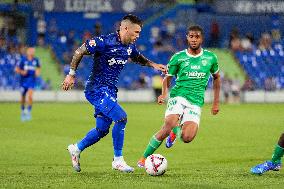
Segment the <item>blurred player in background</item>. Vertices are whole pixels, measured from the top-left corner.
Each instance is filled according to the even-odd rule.
[[[251,172],[254,174],[256,174],[260,175],[266,172],[271,170],[275,171],[279,171],[282,165],[281,160],[284,154],[284,133],[282,133],[274,150],[274,152],[272,156],[272,159],[261,164],[254,166],[256,167],[251,168]]]
[[[40,65],[39,61],[35,56],[35,48],[31,47],[28,47],[26,51],[26,56],[24,56],[16,67],[15,70],[16,73],[20,74],[20,80],[21,100],[21,119],[22,121],[26,121],[31,120],[31,114],[33,99],[33,91],[36,83],[36,79],[40,74]],[[26,97],[27,95],[27,99],[26,101]],[[27,103],[27,108],[26,106]]]
[[[165,121],[160,131],[159,131],[151,138],[149,143],[145,150],[142,158],[138,162],[138,167],[144,167],[146,158],[154,152],[161,144],[164,139],[167,138],[166,147],[171,147],[179,136],[186,144],[193,140],[197,133],[199,125],[201,113],[201,108],[204,103],[204,95],[210,75],[212,74],[213,78],[213,84],[214,96],[213,105],[211,110],[213,115],[216,115],[219,111],[219,104],[220,82],[219,68],[217,58],[215,54],[200,47],[203,41],[203,29],[198,26],[191,26],[188,30],[187,37],[189,48],[174,54],[168,65],[168,74],[163,80],[162,94],[158,98],[158,103],[163,104],[168,95],[168,92],[172,78],[176,76],[176,84],[171,90],[165,115]]]
[[[84,55],[93,55],[94,64],[93,65],[92,71],[86,83],[85,92],[86,99],[94,106],[95,112],[94,116],[96,119],[96,127],[89,131],[85,137],[80,141],[78,143],[69,145],[68,149],[71,155],[73,168],[78,172],[81,171],[79,162],[80,154],[84,149],[94,144],[109,133],[110,125],[114,122],[112,133],[114,153],[114,157],[111,168],[125,172],[131,172],[135,171],[132,167],[128,166],[124,160],[122,152],[124,141],[124,132],[127,121],[127,115],[117,101],[117,87],[116,87],[120,73],[129,58],[134,62],[143,66],[148,66],[161,71],[165,72],[167,68],[163,65],[157,64],[147,59],[139,53],[136,47],[135,42],[138,38],[140,34],[142,26],[142,22],[137,16],[131,15],[127,15],[122,20],[120,24],[120,30],[115,33],[107,35],[102,35],[88,40],[80,47],[76,50],[71,63],[71,68],[62,85],[63,90],[71,89],[75,81],[75,72],[81,60]]]

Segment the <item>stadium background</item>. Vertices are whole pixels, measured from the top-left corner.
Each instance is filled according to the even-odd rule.
[[[127,1],[110,1],[70,0],[68,1],[39,0],[35,1],[17,1],[13,3],[7,0],[0,4],[0,26],[1,30],[0,49],[0,91],[18,90],[19,86],[18,77],[14,72],[14,67],[23,52],[24,46],[28,45],[37,46],[37,55],[42,63],[42,75],[38,80],[37,89],[58,91],[63,77],[69,70],[69,64],[75,49],[89,37],[114,32],[118,26],[118,21],[127,13],[134,13],[144,19],[144,26],[138,43],[140,51],[149,58],[159,63],[166,64],[173,53],[186,48],[185,33],[189,24],[200,24],[205,29],[205,40],[204,47],[209,48],[219,56],[222,73],[223,91],[230,94],[231,98],[223,101],[230,102],[239,101],[235,94],[241,93],[241,100],[245,102],[255,101],[259,102],[268,101],[284,101],[282,92],[278,91],[284,88],[284,61],[283,40],[281,33],[284,27],[282,1],[224,1],[220,0],[212,1],[168,1],[150,1],[146,0],[140,1],[133,0]],[[142,68],[134,64],[128,64],[121,74],[118,86],[126,90],[126,93],[121,92],[121,101],[139,101],[139,99],[128,98],[134,91],[142,90],[146,97],[140,101],[154,101],[154,95],[151,91],[160,74],[148,68]],[[78,71],[76,89],[82,90],[92,65],[91,57],[83,59]],[[1,93],[4,100],[12,101],[17,99],[16,93]],[[76,93],[73,99],[82,100],[81,96]],[[207,92],[206,101],[210,101],[211,94]],[[43,100],[62,100],[55,98],[49,99],[34,98]],[[209,80],[209,89],[213,86]],[[127,90],[132,90],[131,94],[127,93]]]
[[[174,1],[124,0],[2,0],[0,4],[0,132],[1,144],[0,151],[4,153],[0,161],[0,188],[59,187],[76,187],[121,188],[132,185],[138,188],[153,187],[171,188],[178,184],[183,187],[204,188],[274,188],[283,184],[283,173],[272,173],[263,179],[259,179],[248,174],[249,167],[269,157],[279,134],[283,131],[284,73],[284,41],[282,35],[284,31],[284,1],[272,0],[228,0],[178,0]],[[209,117],[210,105],[205,105],[202,120],[202,128],[196,142],[190,145],[177,144],[176,148],[170,152],[163,149],[158,152],[165,155],[169,161],[170,171],[162,178],[149,178],[141,171],[129,176],[111,172],[109,168],[109,160],[112,155],[110,138],[109,136],[95,148],[84,154],[83,167],[86,171],[78,177],[72,174],[67,154],[61,150],[76,138],[80,138],[93,126],[92,107],[84,103],[57,103],[60,102],[80,102],[85,101],[82,90],[91,67],[91,58],[85,57],[79,67],[75,90],[68,92],[61,92],[60,85],[69,68],[69,64],[75,49],[89,37],[114,32],[117,28],[117,23],[126,13],[133,13],[144,19],[144,25],[141,35],[137,43],[141,52],[147,57],[159,63],[166,64],[173,53],[186,48],[185,31],[189,24],[200,24],[205,30],[205,47],[217,53],[222,71],[222,99],[221,114],[216,118]],[[161,78],[160,74],[150,69],[133,64],[127,64],[121,75],[119,83],[119,101],[130,102],[123,104],[129,116],[125,154],[133,166],[151,135],[161,124],[164,107],[142,102],[152,102],[156,99],[154,89],[160,87],[157,83]],[[36,54],[42,65],[42,73],[37,82],[33,120],[28,123],[20,123],[20,108],[16,101],[20,99],[18,75],[14,74],[14,68],[25,46],[36,46]],[[212,97],[210,80],[205,101],[210,102]],[[229,93],[229,98],[225,98],[225,93]],[[180,162],[184,156],[189,158]],[[43,101],[56,102],[48,104]],[[142,137],[138,142],[136,137]],[[95,159],[90,154],[95,154]]]

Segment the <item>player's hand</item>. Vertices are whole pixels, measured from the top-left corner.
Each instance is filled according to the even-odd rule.
[[[28,72],[27,70],[22,70],[21,73],[21,75],[26,76]]]
[[[167,74],[167,67],[165,65],[153,63],[152,65],[154,69],[161,71],[163,74]]]
[[[66,91],[70,89],[72,89],[72,88],[74,85],[75,81],[75,77],[70,75],[67,75],[64,80],[62,84],[62,89]]]
[[[219,105],[217,104],[213,104],[211,111],[212,115],[214,115],[218,114],[219,110]]]
[[[160,105],[164,103],[166,98],[164,95],[160,95],[158,98],[157,103]]]

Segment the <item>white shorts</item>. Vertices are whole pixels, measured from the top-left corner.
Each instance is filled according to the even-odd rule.
[[[199,126],[201,114],[201,109],[200,107],[196,105],[192,105],[189,101],[182,97],[175,97],[169,99],[167,105],[167,109],[165,113],[165,117],[172,114],[179,114],[180,116],[180,124],[183,124],[184,122],[191,121],[197,123],[198,125]]]

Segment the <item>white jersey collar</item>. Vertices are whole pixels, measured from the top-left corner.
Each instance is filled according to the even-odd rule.
[[[189,54],[187,49],[185,49],[186,54],[190,57],[196,58],[202,55],[203,55],[203,48],[201,48],[201,52],[199,54],[195,55],[193,55]]]

